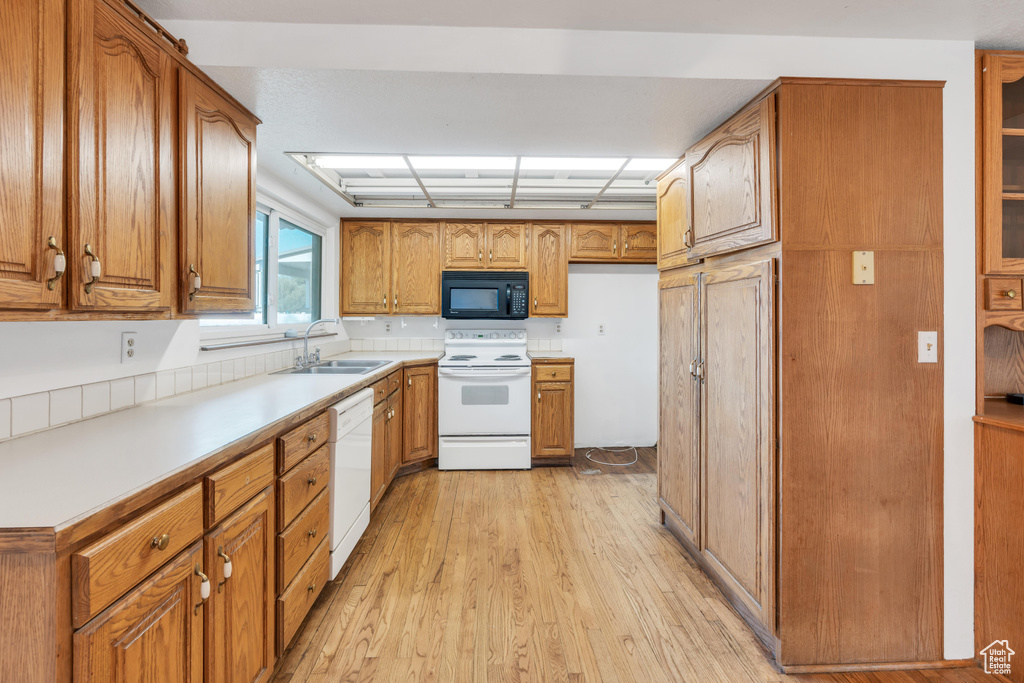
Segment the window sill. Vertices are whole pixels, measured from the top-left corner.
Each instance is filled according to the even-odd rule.
[[[256,346],[304,340],[304,336],[286,337],[284,335],[271,338],[258,339],[211,344],[205,344],[200,346],[200,351],[210,351],[240,348],[252,346]],[[309,335],[309,339],[315,339],[338,336],[338,332],[323,332]]]

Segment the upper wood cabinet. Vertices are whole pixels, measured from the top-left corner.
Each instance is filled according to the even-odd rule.
[[[268,486],[250,502],[205,537],[205,564],[211,584],[211,595],[206,605],[205,648],[206,680],[230,683],[252,683],[269,679],[274,666],[275,535],[273,486]],[[231,566],[230,577],[225,569],[229,561]]]
[[[527,268],[527,250],[529,226],[525,223],[488,223],[486,227],[486,246],[487,250],[485,268],[496,269],[522,270]]]
[[[560,224],[534,223],[532,227],[530,243],[529,274],[530,317],[568,317],[568,270],[567,247],[567,225]]]
[[[199,683],[203,682],[204,632],[202,603],[199,573],[203,568],[202,543],[197,542],[155,573],[138,587],[75,633],[73,637],[74,681],[78,683],[134,683],[138,681]]]
[[[0,308],[42,310],[62,307],[64,282],[56,279],[55,259],[60,249],[68,254],[68,267],[77,262],[77,253],[69,250],[64,239],[63,193],[63,107],[64,87],[63,48],[65,25],[63,0],[4,1],[1,12],[5,37],[0,48],[0,150]],[[52,236],[54,247],[47,246]]]
[[[659,285],[660,363],[659,393],[661,397],[658,470],[658,493],[660,502],[665,513],[675,515],[686,537],[696,546],[699,540],[699,472],[699,438],[698,405],[700,384],[696,373],[700,358],[699,343],[698,272],[661,278]]]
[[[440,236],[438,223],[406,221],[342,221],[342,237],[340,279],[341,290],[340,297],[342,315],[440,315]]]
[[[181,310],[193,313],[218,313],[251,312],[255,306],[255,260],[254,249],[256,149],[256,129],[258,121],[188,70],[181,69],[180,98],[182,155],[182,227],[178,278],[181,296]]]
[[[618,259],[620,254],[619,245],[619,225],[615,223],[572,223],[570,230],[570,245],[569,256],[570,260],[597,261],[613,261]]]
[[[688,254],[690,236],[687,209],[687,171],[684,158],[659,178],[657,188],[657,261],[659,270],[666,270],[688,264],[691,260]]]
[[[437,223],[411,223],[391,223],[391,251],[392,313],[398,315],[436,315],[440,313],[441,278],[439,229]]]
[[[620,228],[620,236],[621,252],[620,261],[654,263],[657,258],[657,232],[655,224],[647,223],[621,223]]]
[[[485,267],[484,255],[485,245],[485,224],[481,222],[448,222],[443,223],[442,253],[442,265],[444,270],[463,269],[481,269]]]
[[[686,151],[690,258],[699,258],[775,241],[775,94],[739,113],[710,135]]]
[[[71,0],[69,6],[68,77],[68,238],[70,309],[79,310],[169,312],[174,303],[175,280],[176,182],[177,62],[165,51],[157,34],[143,30],[102,0]],[[101,271],[97,279],[91,271],[94,262]]]
[[[404,370],[405,379],[402,416],[402,440],[403,446],[402,463],[409,463],[437,457],[438,426],[437,417],[437,365],[409,367]]]
[[[981,215],[984,274],[1024,274],[1024,54],[987,54],[983,54],[981,78],[982,93],[979,123],[982,132],[981,161]]]

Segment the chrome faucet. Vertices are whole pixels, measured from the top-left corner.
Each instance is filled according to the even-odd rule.
[[[313,355],[310,354],[308,348],[309,335],[313,327],[319,324],[327,322],[340,323],[340,318],[324,318],[313,322],[308,326],[304,334],[304,339],[303,354],[296,358],[296,367],[299,368],[320,362],[320,350],[317,346]]]

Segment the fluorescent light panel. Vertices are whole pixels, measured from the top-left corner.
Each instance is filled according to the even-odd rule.
[[[625,161],[625,158],[560,157],[523,157],[520,166],[520,171],[536,171],[540,170],[557,171],[617,171]]]
[[[515,167],[515,157],[440,156],[415,156],[409,158],[410,162],[417,171],[424,170],[484,171],[506,170],[513,171]]]
[[[322,168],[356,170],[394,170],[398,169],[409,170],[405,160],[400,156],[370,155],[321,155],[315,157],[316,165]]]
[[[675,163],[676,159],[640,158],[634,158],[625,166],[625,171],[634,171],[661,172],[668,168],[671,164]]]

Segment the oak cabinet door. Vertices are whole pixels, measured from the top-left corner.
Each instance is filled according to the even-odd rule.
[[[702,378],[701,489],[701,551],[708,561],[767,629],[774,633],[775,489],[774,261],[770,260],[724,267],[703,273],[700,296],[700,331],[702,356],[698,373]]]
[[[371,476],[371,509],[375,507],[383,493],[386,485],[388,458],[388,424],[389,404],[388,400],[383,400],[374,409],[372,425]]]
[[[526,269],[527,261],[528,225],[524,223],[488,223],[486,231],[487,252],[486,257],[486,267],[497,269]]]
[[[388,222],[366,221],[346,221],[342,224],[341,279],[341,311],[343,315],[382,314],[391,312],[391,249],[390,228]]]
[[[659,285],[660,360],[660,433],[658,443],[658,483],[659,499],[663,508],[667,507],[681,525],[682,531],[696,547],[699,540],[699,434],[698,407],[699,387],[696,372],[699,361],[698,273],[663,278]]]
[[[658,270],[666,270],[689,263],[688,246],[691,237],[687,213],[687,169],[685,161],[682,161],[657,182],[657,226]]]
[[[206,605],[206,680],[227,683],[252,683],[268,679],[274,667],[275,544],[274,507],[274,488],[269,486],[205,537],[205,564],[211,584],[211,596]],[[225,570],[228,560],[231,564],[230,578]]]
[[[706,138],[687,150],[686,154],[689,226],[692,238],[689,257],[694,258],[729,252],[775,240],[774,202],[775,190],[775,97],[774,93],[749,109],[740,113]]]
[[[622,223],[620,227],[619,241],[622,261],[649,263],[655,263],[657,259],[657,235],[656,226],[650,223]]]
[[[154,683],[200,683],[203,679],[204,629],[204,609],[196,607],[202,603],[198,572],[203,568],[202,545],[200,540],[165,565],[135,589],[73,634],[74,682],[79,683],[135,683],[139,681]]]
[[[68,115],[68,236],[70,309],[80,310],[169,312],[174,300],[176,257],[172,243],[176,220],[175,126],[177,115],[177,64],[157,42],[156,34],[144,33],[102,0],[72,0],[69,5],[68,101],[76,104]],[[100,275],[96,280],[90,272],[93,262],[99,261]]]
[[[388,399],[389,411],[389,416],[387,424],[388,435],[387,440],[387,463],[384,486],[390,483],[395,473],[402,463],[403,459],[403,391],[401,387]]]
[[[484,268],[485,226],[483,222],[447,222],[443,223],[442,265],[444,270],[462,269],[477,270]]]
[[[983,58],[981,81],[984,106],[981,124],[983,135],[982,158],[983,170],[982,174],[983,238],[984,272],[988,274],[1024,274],[1024,56],[1003,56],[986,54]]]
[[[403,464],[436,457],[437,431],[437,366],[430,366],[406,368],[403,375],[405,380],[402,419]]]
[[[391,253],[392,313],[396,315],[441,315],[441,289],[440,234],[438,222],[391,223]]]
[[[256,129],[258,121],[186,69],[180,69],[180,87],[181,137],[183,149],[182,184],[182,230],[181,259],[178,265],[182,310],[194,313],[219,313],[252,312],[255,307],[255,257],[254,231],[255,219]],[[201,279],[201,287],[196,290],[196,278]]]
[[[533,224],[530,245],[529,273],[530,301],[529,316],[534,317],[568,317],[568,261],[566,253],[566,226],[558,224]]]
[[[620,251],[619,238],[619,225],[614,223],[573,223],[570,227],[570,238],[569,261],[614,261],[618,259]]]
[[[4,38],[0,46],[0,184],[0,308],[42,310],[62,307],[64,283],[54,278],[57,248],[68,253],[68,267],[77,262],[77,254],[69,251],[64,239],[63,192],[64,0],[4,1],[0,7],[0,22],[4,27]],[[48,248],[48,240],[52,237],[56,248]]]
[[[564,382],[539,382],[535,380],[533,384],[534,392],[531,432],[532,454],[534,458],[555,457],[563,458],[572,456],[574,448],[573,440],[574,436],[573,424],[574,414],[572,381]],[[537,373],[535,367],[534,374],[535,379]],[[569,374],[571,378],[571,366]]]

